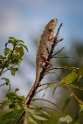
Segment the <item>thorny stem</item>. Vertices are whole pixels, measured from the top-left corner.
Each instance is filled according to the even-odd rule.
[[[49,63],[45,63],[45,65],[40,73],[39,82],[40,83],[35,84],[35,82],[31,89],[29,93],[26,98],[26,104],[28,108],[30,104],[39,86],[41,81],[45,75],[47,69],[49,65]],[[58,37],[61,26],[62,28],[62,23],[61,23],[57,31],[56,35],[54,39],[54,41],[51,47],[51,51],[50,49],[49,54],[47,60],[48,61],[50,62],[51,59],[53,54],[54,49],[57,44],[58,43],[64,39],[62,39],[58,40]]]

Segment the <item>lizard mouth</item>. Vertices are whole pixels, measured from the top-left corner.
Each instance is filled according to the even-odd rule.
[[[50,32],[54,30],[58,22],[58,19],[52,19],[49,23],[49,27],[48,28]]]

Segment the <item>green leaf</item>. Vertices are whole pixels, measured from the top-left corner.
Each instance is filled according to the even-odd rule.
[[[21,109],[19,110],[15,110],[8,112],[7,112],[0,116],[0,124],[16,124],[19,119],[19,118],[23,112],[24,110],[25,109]]]
[[[83,102],[81,101],[79,105],[80,107],[80,112],[83,112]]]
[[[18,40],[17,38],[17,42],[25,43],[24,42],[23,40]]]
[[[27,114],[27,118],[31,123],[36,124],[38,123],[31,117],[30,118]]]
[[[82,65],[79,69],[78,73],[80,74],[78,75],[83,75],[83,67]]]
[[[72,72],[64,78],[61,82],[61,84],[70,84],[74,82],[74,81],[78,79],[79,75],[74,71]]]
[[[25,100],[23,96],[19,96],[15,93],[17,92],[8,92],[6,95],[7,98],[12,102],[16,103],[20,103],[21,104],[25,102]]]
[[[79,120],[80,119],[76,120],[73,124],[80,124]]]
[[[27,46],[23,44],[18,44],[22,47],[24,47],[28,52],[28,50]]]
[[[69,103],[71,99],[71,95],[69,96],[68,96],[64,103],[63,110],[64,110]]]
[[[17,40],[13,37],[9,37],[8,43],[10,43],[14,45],[16,41]]]
[[[16,93],[14,92],[8,92],[6,95],[6,97],[10,100],[14,99],[12,98],[14,97],[15,99]]]
[[[46,121],[47,119],[43,117],[36,115],[32,115],[35,119],[43,121]]]
[[[17,70],[18,72],[18,68],[11,68],[7,69],[10,70],[12,75],[15,76],[16,72]]]
[[[4,51],[5,56],[11,53],[11,50],[9,48],[5,48]]]
[[[11,103],[10,105],[9,103],[9,109],[14,108],[15,107],[15,103]]]
[[[48,83],[47,84],[48,87],[56,86],[57,84],[57,82],[53,81]]]
[[[2,79],[1,77],[1,80],[5,80],[6,85],[10,85],[10,80],[7,78],[3,77]]]
[[[19,58],[18,59],[23,57],[24,53],[23,47],[16,47],[15,50],[16,55],[17,54]]]
[[[51,115],[45,111],[42,111],[43,114],[49,117],[51,117]]]
[[[68,124],[72,122],[73,120],[71,116],[67,115],[65,117],[61,117],[59,120],[61,121],[59,122],[66,122]]]
[[[0,57],[1,60],[4,59],[4,58],[1,54]]]

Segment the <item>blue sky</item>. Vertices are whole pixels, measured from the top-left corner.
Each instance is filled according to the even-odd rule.
[[[26,44],[29,48],[29,52],[28,56],[31,57],[32,55],[34,59],[36,55],[36,53],[32,51],[33,47],[32,42],[34,42],[33,38],[36,37],[40,38],[39,37],[45,26],[47,22],[48,22],[53,18],[58,18],[59,20],[59,25],[62,21],[63,22],[63,26],[60,34],[64,39],[63,43],[61,45],[68,47],[70,43],[71,45],[72,40],[70,39],[81,39],[83,42],[83,0],[0,0],[0,50],[2,47],[4,42],[7,41],[7,40],[9,36],[13,36],[19,39],[20,39],[24,40]],[[34,81],[35,77],[35,71],[29,67],[27,68],[33,71],[29,74],[30,79],[32,76]],[[26,76],[26,72],[27,72],[25,63],[23,63],[23,68],[25,68],[25,72],[23,72]],[[22,81],[20,78],[16,77],[16,81],[17,79],[19,82],[23,82]],[[23,85],[19,88],[23,89],[21,88],[25,85]]]
[[[62,32],[65,40],[65,38],[75,37],[73,36],[75,36],[79,38],[83,38],[82,32],[83,26],[83,0],[0,0],[0,37],[2,38],[7,37],[11,35],[15,36],[19,38],[21,38],[25,40],[27,39],[31,39],[31,35],[38,36],[39,34],[43,29],[43,28],[48,21],[53,18],[58,18],[60,22],[63,22],[64,24],[63,30]],[[67,40],[69,40],[68,38]]]

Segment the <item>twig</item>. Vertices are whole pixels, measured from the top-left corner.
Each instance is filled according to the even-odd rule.
[[[67,58],[70,59],[68,58],[75,59],[76,59],[76,57],[72,57],[64,56],[56,56],[52,58]]]
[[[46,89],[54,86],[55,85],[50,84],[52,85],[49,86],[50,83],[45,83],[47,84],[40,84],[39,87],[45,86],[45,87],[37,91],[36,94],[37,94],[42,91]],[[59,87],[57,85],[56,83],[56,87]]]
[[[3,86],[7,84],[5,83],[4,83],[0,85],[1,88]]]
[[[78,86],[74,85],[70,84],[72,85],[68,84],[60,84],[60,86],[63,86],[72,88],[77,89],[83,91],[83,88],[82,88]]]
[[[60,53],[60,51],[61,53],[64,48],[63,46],[63,48],[54,54],[53,53],[52,58],[56,57],[54,56]]]
[[[74,97],[80,105],[82,103],[83,105],[83,101],[81,101],[73,92],[71,88],[67,86],[67,87],[72,94],[73,97],[74,95]]]
[[[2,74],[3,74],[9,70],[9,69],[14,67],[16,65],[13,65],[11,66],[2,72]]]
[[[40,101],[41,100],[49,103],[53,105],[61,110],[59,106],[52,102],[46,99],[36,98],[31,101],[35,101],[39,100]]]
[[[68,67],[65,66],[61,67],[54,67],[47,70],[49,71],[57,69],[62,69],[67,70],[71,70],[75,69],[78,70],[80,68],[72,67]]]

